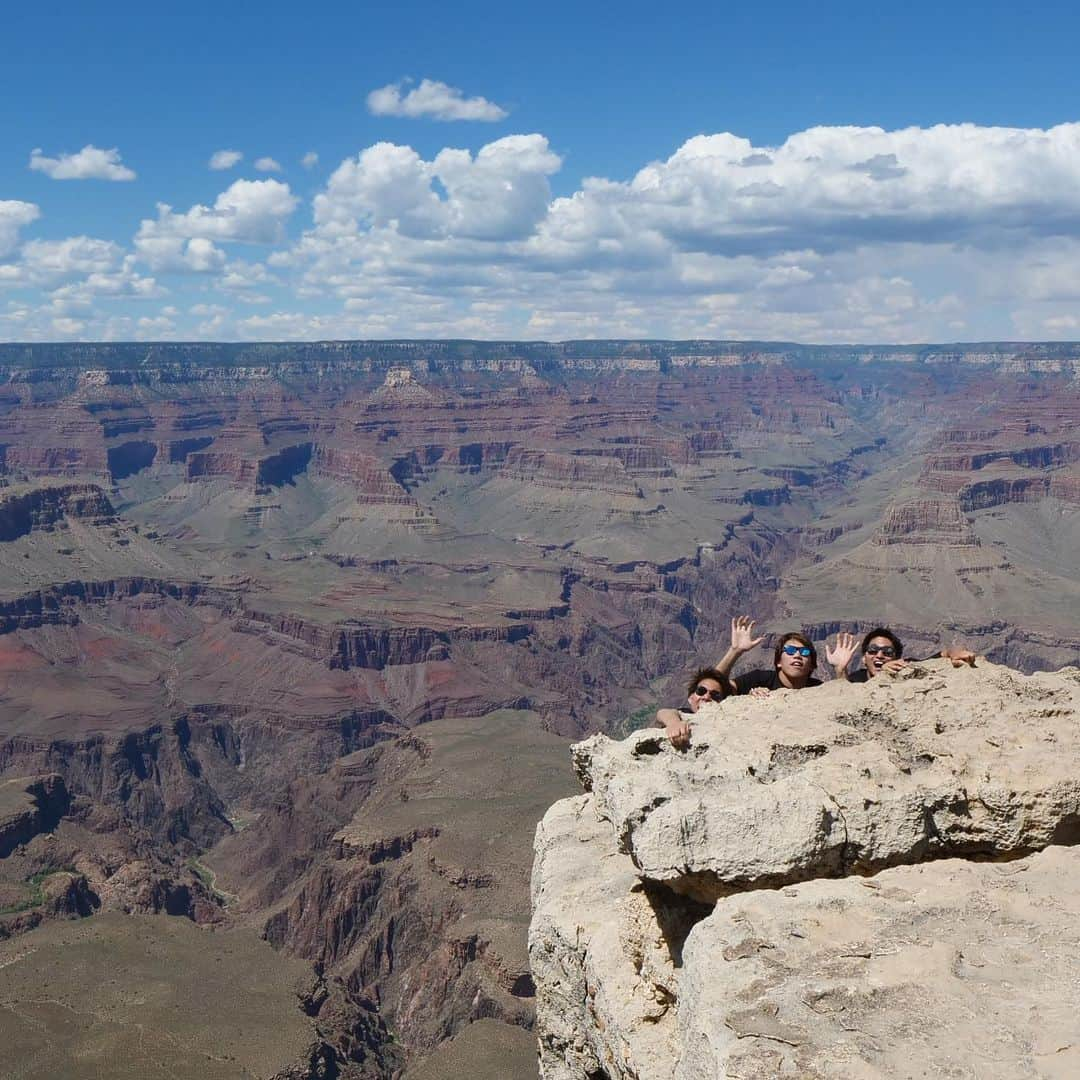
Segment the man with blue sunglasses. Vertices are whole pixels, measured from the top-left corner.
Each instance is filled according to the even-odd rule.
[[[764,640],[764,635],[753,639],[752,632],[755,621],[746,616],[732,618],[731,645],[715,668],[726,676],[737,694],[760,697],[781,689],[799,689],[821,685],[821,680],[812,677],[817,665],[817,651],[809,638],[799,632],[788,632],[780,637],[774,651],[773,668],[758,668],[732,679],[729,674],[737,660]]]

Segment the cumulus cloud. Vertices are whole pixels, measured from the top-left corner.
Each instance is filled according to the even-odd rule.
[[[575,336],[590,334],[794,338],[804,340],[942,340],[984,325],[986,335],[1011,335],[1016,322],[1003,305],[1039,293],[1024,326],[1066,327],[1061,307],[1075,291],[1068,265],[1080,265],[1080,124],[1067,124],[1046,130],[987,128],[968,124],[888,131],[878,128],[816,128],[794,134],[779,146],[760,146],[730,133],[698,136],[623,182],[587,177],[570,196],[551,199],[548,179],[561,165],[542,136],[514,136],[491,143],[475,154],[446,148],[427,161],[411,147],[381,142],[340,164],[314,202],[314,225],[291,252],[271,255],[271,265],[301,267],[299,296],[337,294],[349,323],[378,309],[397,321],[389,333],[413,333],[436,310],[446,334],[483,324],[496,336]],[[1053,241],[1064,251],[1040,269],[1020,257]],[[249,331],[267,332],[272,324],[248,322]],[[280,325],[295,326],[300,316],[292,312]]]
[[[1080,124],[1067,124],[1045,131],[978,127],[966,124],[886,132],[879,128],[815,128],[793,135],[782,146],[762,148],[729,133],[691,138],[666,160],[645,166],[627,183],[588,179],[574,196],[554,202],[541,239],[556,250],[603,243],[632,248],[641,236],[657,235],[677,250],[763,257],[806,248],[822,253],[881,243],[967,244],[987,248],[1023,242],[1050,229],[1080,235]],[[752,162],[753,181],[748,184],[747,165]]]
[[[871,342],[1076,337],[1080,281],[1080,123],[1041,130],[943,126],[922,129],[812,128],[767,147],[730,133],[697,136],[623,180],[589,176],[554,198],[550,183],[563,164],[542,135],[511,135],[471,151],[449,148],[425,155],[408,145],[380,142],[339,163],[313,200],[311,222],[299,240],[290,243],[284,230],[299,202],[280,180],[236,181],[212,203],[180,211],[163,204],[139,229],[133,245],[141,266],[214,275],[168,281],[183,315],[147,314],[174,320],[177,336],[248,338],[662,336]],[[108,314],[106,300],[161,295],[161,286],[136,271],[131,251],[86,237],[19,243],[19,230],[38,214],[33,205],[0,202],[0,283],[40,282],[50,299],[42,308],[10,307],[0,332],[11,336],[56,334],[53,319],[74,318],[88,338],[139,334],[137,318]],[[257,259],[237,259],[232,244],[264,245]],[[212,287],[215,305],[202,305]]]
[[[403,93],[404,88],[412,82],[407,79],[381,87],[370,92],[367,97],[368,109],[373,115],[433,119],[443,121],[476,121],[495,122],[505,119],[508,114],[506,110],[481,96],[466,98],[461,90],[440,81],[424,78],[418,85]]]
[[[4,257],[16,247],[20,230],[40,217],[40,210],[36,204],[14,200],[0,200],[0,257]]]
[[[34,240],[25,243],[20,250],[20,263],[25,273],[27,282],[39,284],[60,278],[82,274],[103,273],[115,269],[123,260],[123,249],[114,242],[86,236],[75,236],[56,241]]]
[[[151,229],[141,229],[134,242],[138,256],[154,270],[160,272],[177,272],[208,273],[220,270],[225,264],[227,256],[223,250],[219,248],[210,240],[204,237],[185,238],[180,236],[154,233]]]
[[[317,152],[313,151],[309,151],[302,156],[301,163],[302,167],[306,169],[312,169],[319,163],[319,156]]]
[[[143,219],[135,239],[136,252],[155,269],[202,272],[217,270],[224,266],[226,255],[217,244],[227,242],[272,244],[282,239],[284,224],[299,203],[287,184],[274,180],[247,181],[237,180],[216,198],[213,208],[198,204],[179,214],[163,202],[157,205],[157,219]]]
[[[176,324],[173,318],[163,313],[156,316],[144,316],[139,318],[136,323],[135,338],[139,340],[166,340],[172,337],[176,329]]]
[[[216,171],[224,171],[232,168],[242,160],[243,156],[242,152],[230,149],[223,149],[215,152],[209,160],[208,165],[209,169]]]
[[[268,156],[264,156],[257,159],[254,163],[254,168],[259,171],[264,172],[282,172],[281,164],[273,158]]]
[[[547,213],[550,196],[548,177],[561,167],[561,159],[550,150],[546,137],[535,135],[513,135],[485,145],[474,157],[468,150],[444,149],[431,161],[425,161],[410,147],[381,142],[363,151],[357,158],[344,161],[332,175],[325,191],[314,199],[315,225],[329,234],[354,232],[363,226],[388,227],[408,237],[453,237],[502,241],[527,237]]]
[[[71,180],[98,179],[112,181],[131,181],[136,179],[136,173],[122,163],[118,149],[101,149],[89,144],[75,154],[62,154],[55,158],[45,156],[39,147],[32,150],[29,165],[30,170],[40,171],[55,180]]]

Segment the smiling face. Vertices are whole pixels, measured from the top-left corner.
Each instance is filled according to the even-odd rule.
[[[692,688],[688,698],[688,704],[691,711],[696,713],[701,705],[713,700],[722,700],[724,695],[721,685],[715,678],[705,677],[698,680],[696,686]]]
[[[898,654],[894,644],[890,638],[882,635],[878,635],[871,638],[867,644],[864,653],[864,666],[871,677],[876,676],[890,660],[896,659]]]

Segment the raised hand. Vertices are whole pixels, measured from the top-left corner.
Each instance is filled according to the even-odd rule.
[[[731,622],[731,649],[740,652],[746,652],[759,645],[766,639],[764,635],[754,638],[751,633],[756,622],[748,616],[742,615],[733,618]]]
[[[845,670],[858,649],[858,640],[854,634],[846,632],[838,633],[835,645],[826,647],[826,661],[839,671]]]
[[[970,650],[959,646],[950,646],[941,650],[941,656],[951,660],[953,668],[958,668],[966,664],[969,666],[974,667],[976,663],[976,654]]]

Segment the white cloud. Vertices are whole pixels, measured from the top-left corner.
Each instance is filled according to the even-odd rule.
[[[0,257],[5,256],[16,247],[20,230],[40,217],[40,210],[36,204],[15,200],[0,200]]]
[[[79,338],[87,325],[84,321],[72,318],[64,317],[60,317],[53,319],[51,324],[56,333],[57,337],[62,340]]]
[[[317,152],[313,151],[308,151],[302,156],[301,163],[304,169],[313,169],[319,162],[319,156]]]
[[[957,126],[889,132],[876,128],[815,128],[792,136],[778,147],[759,147],[730,133],[696,137],[625,182],[588,177],[571,197],[551,199],[547,179],[561,164],[541,136],[510,136],[471,154],[447,148],[426,161],[412,147],[380,143],[343,162],[314,201],[314,226],[290,253],[273,253],[270,265],[303,269],[296,297],[337,295],[350,321],[361,313],[380,309],[395,333],[412,334],[434,312],[447,334],[484,320],[496,337],[639,333],[662,336],[779,337],[806,340],[945,340],[962,328],[985,326],[984,336],[1011,336],[1020,319],[1008,309],[1030,295],[1022,324],[1063,332],[1080,283],[1080,123],[1044,131]],[[477,298],[493,302],[502,314],[476,311]]]
[[[269,273],[263,264],[234,260],[227,265],[218,282],[218,288],[246,304],[259,304],[269,302],[269,296],[257,290],[277,283],[277,279]]]
[[[966,124],[886,131],[879,128],[819,127],[795,134],[779,147],[759,148],[729,133],[691,138],[667,160],[647,165],[627,184],[588,179],[578,193],[553,205],[547,238],[557,245],[609,241],[620,247],[635,245],[634,236],[654,232],[678,250],[763,255],[806,248],[824,252],[880,243],[969,244],[986,248],[1023,242],[1050,229],[1080,236],[1080,124],[1066,124],[1045,131],[980,127]]]
[[[265,156],[257,159],[254,163],[254,168],[259,171],[264,172],[282,172],[282,166],[273,157]]]
[[[493,122],[505,119],[508,114],[506,110],[481,96],[465,98],[462,91],[442,82],[425,78],[414,88],[403,94],[403,89],[412,81],[407,79],[371,91],[367,98],[368,109],[373,115],[417,118],[421,117],[444,121],[480,121]]]
[[[163,313],[156,316],[143,316],[137,320],[135,334],[136,340],[162,340],[172,337],[176,329],[175,321]]]
[[[122,261],[123,249],[113,242],[85,236],[76,236],[57,241],[33,240],[24,244],[21,250],[21,262],[33,280],[45,280],[77,274],[101,273],[113,269]]]
[[[62,154],[57,158],[45,157],[40,147],[32,150],[29,165],[30,170],[41,171],[54,180],[70,180],[99,179],[113,181],[131,181],[136,179],[136,173],[122,163],[118,149],[101,149],[89,144],[75,154]]]
[[[447,236],[491,240],[505,240],[529,236],[548,211],[550,189],[547,177],[558,170],[562,160],[550,150],[546,138],[537,134],[509,136],[486,145],[474,157],[466,150],[444,149],[430,162],[425,161],[410,147],[380,142],[341,164],[331,176],[325,192],[314,198],[315,225],[330,235],[355,232],[362,226],[390,227],[402,235],[417,237]],[[446,192],[445,198],[435,188],[436,180]]]
[[[155,235],[151,230],[141,230],[135,241],[135,247],[139,257],[155,271],[164,272],[182,272],[207,273],[219,270],[226,264],[226,254],[211,241],[203,237],[184,238],[172,235]]]
[[[299,202],[286,184],[276,180],[237,180],[216,198],[213,208],[198,204],[179,214],[166,204],[158,204],[158,218],[143,220],[134,240],[137,253],[156,270],[168,270],[206,272],[219,269],[225,265],[225,253],[216,244],[226,242],[272,244],[282,239],[285,222]]]
[[[288,243],[284,230],[299,201],[281,180],[236,181],[209,204],[178,211],[164,205],[139,227],[133,250],[154,271],[199,271],[203,276],[169,280],[170,298],[185,315],[145,315],[174,320],[176,337],[243,338],[659,336],[878,342],[928,340],[1076,337],[1080,275],[1080,123],[1039,131],[961,125],[889,132],[876,128],[816,128],[794,134],[778,146],[760,146],[730,133],[695,137],[625,180],[588,177],[555,199],[549,185],[563,163],[542,135],[511,135],[472,151],[450,148],[426,155],[407,145],[378,142],[339,164],[312,203],[312,221],[298,242]],[[31,203],[0,203],[0,284],[40,288],[42,299],[1,316],[0,335],[47,340],[56,318],[75,318],[87,338],[136,337],[141,331],[131,303],[165,292],[124,247],[88,237],[20,243],[19,231],[39,213]],[[237,259],[233,244],[264,245],[257,258]]]
[[[223,149],[215,152],[209,160],[208,165],[209,169],[216,171],[224,171],[232,168],[242,160],[243,156],[242,152],[230,149]]]

